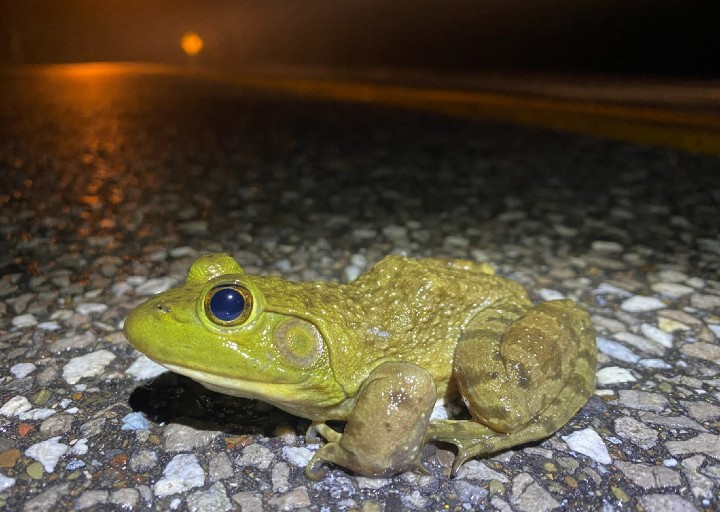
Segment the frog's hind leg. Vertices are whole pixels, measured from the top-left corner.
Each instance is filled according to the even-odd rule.
[[[572,402],[577,400],[577,395],[568,388],[555,398],[540,416],[536,417],[522,429],[512,433],[497,432],[482,424],[471,420],[435,420],[430,423],[426,436],[426,441],[438,441],[454,444],[459,449],[453,464],[452,471],[453,476],[462,464],[473,457],[487,455],[502,451],[516,446],[541,440],[549,436],[561,427],[582,407],[584,400],[579,404]],[[576,373],[567,384],[581,386],[586,385],[587,379]]]
[[[490,308],[477,315],[466,328],[459,342],[454,359],[454,372],[459,391],[475,421],[440,421],[431,423],[426,439],[453,443],[460,449],[453,470],[467,459],[477,455],[486,454],[547,437],[561,427],[582,407],[594,390],[595,381],[596,351],[594,332],[587,313],[570,300],[546,302],[529,308],[524,312],[513,306]]]

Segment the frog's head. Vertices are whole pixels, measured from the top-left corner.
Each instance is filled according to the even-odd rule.
[[[190,377],[211,389],[233,395],[261,399],[296,414],[311,418],[336,405],[346,397],[334,379],[325,341],[317,327],[306,319],[273,311],[266,303],[261,289],[263,278],[246,275],[234,259],[225,254],[211,254],[202,257],[193,264],[182,287],[166,291],[141,304],[129,314],[124,327],[125,336],[135,348],[171,370]]]

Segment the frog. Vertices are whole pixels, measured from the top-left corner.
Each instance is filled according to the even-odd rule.
[[[420,451],[427,442],[455,444],[457,452],[451,470],[453,476],[465,461],[545,439],[561,428],[580,410],[594,392],[597,357],[595,334],[587,310],[572,300],[562,299],[533,304],[524,288],[516,281],[497,275],[491,264],[454,258],[412,258],[402,255],[388,255],[354,280],[343,284],[330,281],[300,282],[273,276],[247,274],[233,257],[222,252],[203,255],[192,264],[183,285],[157,294],[131,310],[124,323],[124,335],[132,346],[167,369],[191,378],[212,391],[263,401],[309,421],[315,440],[325,442],[314,454],[304,470],[309,479],[321,479],[333,465],[366,477],[388,477],[407,471],[427,472]],[[467,413],[463,418],[435,418],[435,405],[452,401],[463,405]]]

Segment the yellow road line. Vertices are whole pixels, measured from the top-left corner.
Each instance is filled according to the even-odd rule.
[[[427,110],[475,119],[529,125],[613,139],[673,147],[693,152],[720,155],[720,115],[678,111],[660,107],[648,107],[525,96],[514,94],[399,86],[326,79],[278,78],[273,76],[223,74],[204,71],[190,71],[195,75],[240,86],[298,94],[319,98],[372,103]],[[86,63],[88,64],[44,66],[38,69],[83,73],[127,72],[140,69],[144,72],[187,74],[189,70],[172,66],[120,63]]]
[[[510,94],[434,89],[319,79],[278,78],[270,77],[240,77],[214,76],[223,80],[247,87],[286,92],[320,98],[373,103],[428,110],[475,119],[530,125],[612,139],[667,146],[694,152],[720,155],[720,116],[650,107],[614,105],[579,101],[519,96]]]

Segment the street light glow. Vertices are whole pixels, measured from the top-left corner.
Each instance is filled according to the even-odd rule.
[[[204,45],[203,39],[195,32],[190,31],[184,34],[181,39],[180,43],[182,48],[189,57],[193,57],[199,53],[202,49]]]

